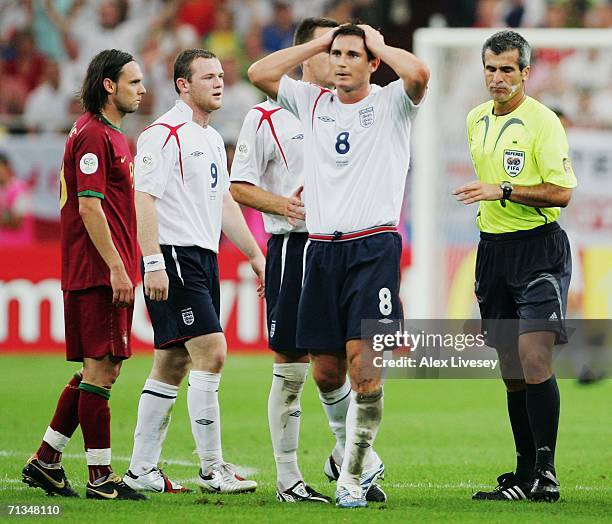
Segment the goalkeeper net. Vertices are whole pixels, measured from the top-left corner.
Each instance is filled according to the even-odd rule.
[[[467,145],[465,118],[471,108],[489,99],[484,82],[480,47],[496,29],[420,29],[415,35],[415,54],[425,61],[431,69],[429,92],[416,121],[413,136],[413,167],[408,187],[407,212],[411,226],[412,266],[404,282],[405,309],[409,318],[472,318],[480,316],[474,294],[474,271],[478,232],[475,221],[477,205],[465,206],[457,202],[450,193],[454,188],[475,179]],[[612,102],[612,31],[585,29],[527,29],[520,31],[532,46],[531,73],[526,85],[527,93],[561,114],[567,129],[571,160],[579,185],[574,191],[570,205],[562,211],[561,223],[568,233],[572,244],[574,268],[568,314],[578,318],[610,318],[612,314]]]

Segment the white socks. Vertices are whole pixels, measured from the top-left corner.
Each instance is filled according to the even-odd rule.
[[[277,486],[282,491],[291,487],[303,478],[298,466],[297,455],[301,412],[300,399],[309,367],[309,363],[274,363],[273,368],[273,377],[268,402],[268,419],[277,471]]]
[[[336,444],[332,453],[332,456],[337,465],[341,466],[343,461],[346,436],[346,421],[347,413],[351,399],[351,392],[350,381],[348,379],[339,389],[326,393],[319,391],[319,396],[328,419],[330,428],[336,439]]]
[[[221,374],[192,370],[189,375],[188,400],[188,410],[197,451],[200,458],[202,471],[204,475],[214,465],[223,463],[221,444],[220,411],[218,400],[218,392]]]
[[[345,486],[350,485],[359,486],[361,474],[367,463],[372,450],[372,446],[381,422],[383,407],[383,392],[381,387],[378,391],[360,394],[351,390],[351,400],[346,419],[346,446],[344,459],[337,486]]]
[[[157,467],[171,417],[171,410],[174,405],[179,387],[148,378],[144,385],[139,403],[137,423],[134,435],[134,445],[129,470],[136,475],[139,476]]]

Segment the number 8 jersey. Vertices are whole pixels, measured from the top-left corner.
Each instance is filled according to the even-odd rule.
[[[382,88],[373,84],[368,96],[355,104],[343,104],[333,91],[284,76],[281,80],[277,102],[301,119],[304,130],[304,197],[307,229],[311,234],[356,231],[380,225],[397,225],[401,211],[406,178],[410,159],[410,137],[411,125],[418,108],[407,95],[401,80],[397,80]]]
[[[193,112],[187,104],[179,100],[174,107],[145,129],[138,138],[135,164],[135,190],[156,196],[156,208],[158,217],[159,243],[163,245],[184,246],[197,246],[217,252],[220,238],[223,200],[224,194],[229,190],[229,177],[223,140],[217,131],[209,125],[205,128],[192,121]]]

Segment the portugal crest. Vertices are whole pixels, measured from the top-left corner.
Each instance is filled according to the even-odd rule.
[[[504,155],[503,159],[504,169],[507,174],[512,177],[515,177],[521,173],[523,169],[525,160],[525,151],[509,150],[504,150]]]
[[[374,108],[372,106],[359,110],[359,120],[362,127],[367,128],[372,126],[374,122]]]

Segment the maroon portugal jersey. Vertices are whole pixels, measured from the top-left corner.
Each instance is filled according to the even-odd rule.
[[[75,123],[67,139],[60,179],[61,237],[62,259],[62,289],[66,291],[77,290],[103,285],[110,286],[110,271],[88,235],[83,221],[79,214],[79,196],[101,199],[103,211],[106,217],[114,244],[123,261],[127,273],[135,286],[138,267],[138,255],[133,180],[133,158],[126,140],[121,131],[101,116],[85,113]]]

